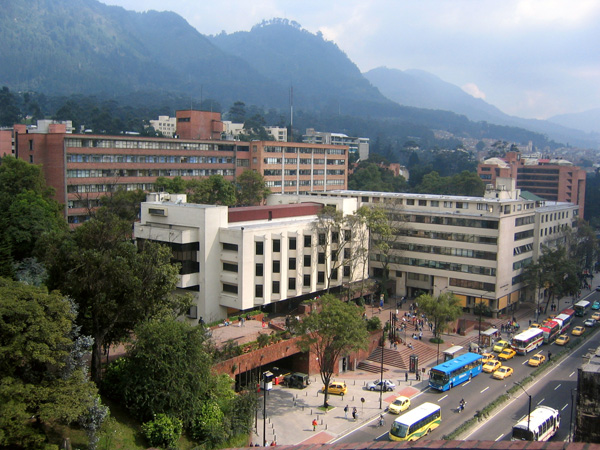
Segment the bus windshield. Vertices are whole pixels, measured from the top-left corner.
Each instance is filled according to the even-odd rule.
[[[446,384],[449,380],[449,375],[446,373],[441,372],[438,370],[432,369],[430,372],[430,380],[434,382],[439,383]]]
[[[395,421],[392,425],[390,432],[393,435],[397,437],[402,438],[406,437],[409,429],[408,425],[402,423],[396,422]]]

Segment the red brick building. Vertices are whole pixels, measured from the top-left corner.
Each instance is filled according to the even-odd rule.
[[[97,206],[99,198],[117,189],[152,191],[156,177],[181,177],[185,179],[199,178],[214,175],[221,175],[232,181],[245,170],[250,169],[260,172],[274,193],[303,193],[347,188],[348,148],[344,146],[264,141],[241,142],[220,140],[222,126],[219,113],[187,110],[177,112],[177,133],[181,138],[154,138],[129,135],[69,134],[63,124],[52,124],[46,133],[35,132],[24,125],[14,125],[15,156],[34,164],[41,164],[48,184],[56,189],[56,199],[65,205],[65,214],[70,224],[76,224],[88,219],[89,209]],[[182,136],[209,136],[209,138],[186,138]]]
[[[583,217],[584,213],[585,193],[586,171],[565,160],[554,160],[538,158],[527,158],[516,152],[508,152],[504,158],[491,158],[478,165],[477,171],[480,178],[487,184],[496,185],[496,178],[511,178],[516,180],[516,188],[530,192],[540,197],[550,201],[568,202],[579,205],[580,209],[579,215]]]

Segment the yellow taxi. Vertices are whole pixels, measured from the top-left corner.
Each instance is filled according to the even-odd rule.
[[[410,404],[410,399],[404,396],[399,396],[395,398],[395,399],[388,407],[388,412],[395,414],[399,414],[409,408],[411,403]]]
[[[514,370],[510,367],[506,366],[501,366],[500,368],[493,373],[493,378],[502,380],[512,375]]]
[[[508,341],[504,340],[499,340],[493,347],[493,351],[498,353],[510,346],[510,343]]]
[[[328,390],[329,394],[343,395],[347,394],[348,390],[347,386],[344,382],[340,382],[335,381],[331,382],[330,382]],[[321,390],[324,394],[325,390],[325,386],[323,386]]]
[[[556,339],[555,344],[563,346],[567,344],[568,343],[570,339],[568,335],[564,334],[562,335],[561,335]]]
[[[533,323],[528,327],[531,328],[539,328],[540,326],[540,324],[538,323]]]
[[[494,359],[489,361],[483,365],[482,370],[483,371],[487,373],[492,373],[501,367],[501,362],[497,360]]]
[[[528,365],[533,367],[537,367],[544,363],[546,359],[546,358],[543,354],[539,353],[531,357],[528,361]]]
[[[578,336],[582,335],[585,331],[585,328],[582,326],[577,326],[575,327],[574,327],[571,333],[573,335]]]
[[[600,312],[596,312],[592,314],[591,318],[597,321],[600,321]]]
[[[507,360],[511,359],[516,355],[516,351],[514,349],[510,348],[506,348],[498,355],[498,359],[501,360]]]
[[[490,353],[486,352],[481,354],[482,358],[482,364],[485,364],[490,361],[496,359],[496,355],[494,353]]]

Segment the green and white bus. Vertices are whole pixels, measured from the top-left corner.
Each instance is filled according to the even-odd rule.
[[[395,419],[389,432],[389,439],[395,441],[414,441],[425,435],[429,434],[432,430],[438,427],[441,423],[441,410],[439,406],[432,403],[425,403]]]

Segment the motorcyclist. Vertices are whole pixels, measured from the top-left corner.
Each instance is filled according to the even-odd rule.
[[[466,403],[466,402],[463,397],[463,399],[460,400],[459,404],[458,411],[461,412],[464,410]]]

